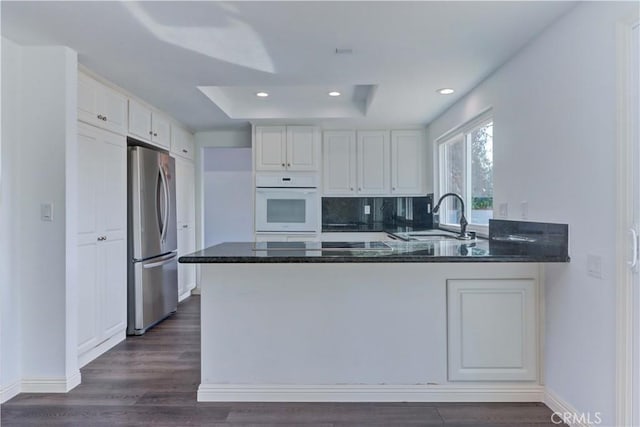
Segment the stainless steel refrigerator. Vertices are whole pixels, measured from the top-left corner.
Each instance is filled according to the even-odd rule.
[[[176,205],[175,190],[175,160],[166,152],[140,146],[128,145],[128,252],[129,256],[128,277],[128,322],[127,333],[131,335],[140,335],[177,310],[178,297],[177,250]]]

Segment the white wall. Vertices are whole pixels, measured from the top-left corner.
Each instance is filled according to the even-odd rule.
[[[208,147],[203,149],[203,191],[204,213],[204,247],[206,247],[227,241],[253,241],[253,193],[252,152],[251,148],[216,148]]]
[[[569,223],[571,264],[549,265],[546,270],[546,328],[545,373],[547,389],[580,411],[601,411],[604,425],[614,425],[615,333],[615,206],[616,63],[615,25],[618,20],[628,19],[638,7],[637,3],[582,3],[557,22],[479,86],[430,124],[428,131],[431,141],[489,107],[494,107],[494,155],[495,207],[504,202],[509,203],[509,219],[520,219],[520,202],[528,201],[530,221]],[[587,253],[602,257],[602,279],[587,276]]]
[[[204,223],[205,213],[204,177],[203,166],[204,159],[203,154],[203,149],[207,147],[228,148],[244,148],[251,147],[251,127],[240,129],[224,129],[200,132],[195,134],[196,149],[195,162],[195,176],[196,181],[195,185],[196,197],[196,240],[197,248],[205,248],[205,227]]]
[[[11,262],[10,268],[3,271],[2,292],[2,385],[5,389],[18,377],[21,381],[21,391],[66,391],[80,380],[77,364],[77,330],[75,264],[75,170],[77,112],[77,54],[65,47],[21,47],[3,39],[2,63],[3,71],[2,160],[4,164],[2,171],[2,229],[11,231],[3,236],[0,247],[3,261]],[[40,220],[40,206],[44,202],[53,204],[53,221],[45,222]]]
[[[1,47],[2,57],[2,77],[1,90],[2,102],[0,155],[1,159],[0,194],[0,336],[0,403],[19,391],[21,366],[20,323],[20,294],[19,281],[16,268],[17,257],[15,245],[17,241],[18,225],[17,205],[18,195],[16,186],[17,162],[17,146],[20,139],[20,113],[19,109],[20,91],[21,51],[17,45],[3,38]]]

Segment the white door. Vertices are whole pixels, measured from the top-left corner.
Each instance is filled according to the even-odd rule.
[[[323,194],[328,195],[350,195],[355,194],[356,182],[356,140],[354,131],[325,131],[323,138]]]
[[[169,149],[170,145],[171,137],[170,133],[171,131],[171,127],[168,118],[158,113],[152,113],[152,129],[153,131],[152,140],[158,144],[168,149]]]
[[[389,177],[390,173],[390,160],[389,133],[386,131],[361,131],[357,133],[358,181],[358,193],[363,194],[380,195],[389,193],[390,181]]]
[[[127,129],[127,98],[123,95],[105,86],[101,86],[101,94],[98,105],[104,123],[100,125],[107,129],[125,136]]]

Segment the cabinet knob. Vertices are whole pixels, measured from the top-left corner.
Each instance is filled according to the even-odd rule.
[[[184,149],[182,149],[183,154],[184,153],[188,153],[188,150]]]
[[[291,165],[292,164],[288,163],[287,166],[290,167]]]
[[[281,166],[284,167],[285,167],[285,163],[282,163]]]
[[[102,120],[106,122],[107,120],[107,116],[103,116]]]
[[[350,190],[352,191],[355,189],[352,187],[350,187]]]
[[[358,191],[362,191],[362,187],[361,189],[359,186]]]
[[[103,119],[103,116],[100,114],[98,114],[97,117],[100,121],[101,120]]]
[[[153,136],[157,137],[158,135],[158,134],[154,132],[153,135]]]
[[[149,135],[153,135],[153,132],[151,131],[149,131]]]
[[[189,225],[185,224],[181,227],[184,229],[188,228],[188,226]]]
[[[394,187],[392,187],[392,190],[394,191],[397,189]]]
[[[103,241],[107,240],[107,236],[100,236],[96,239],[99,241]]]

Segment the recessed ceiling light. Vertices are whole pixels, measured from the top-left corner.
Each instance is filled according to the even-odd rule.
[[[437,90],[438,93],[445,95],[451,94],[455,92],[454,89],[448,88],[442,88]]]
[[[341,93],[337,91],[332,91],[327,94],[332,97],[336,97],[341,95]]]
[[[270,95],[266,92],[262,91],[261,92],[257,92],[256,95],[258,97],[267,97]]]

